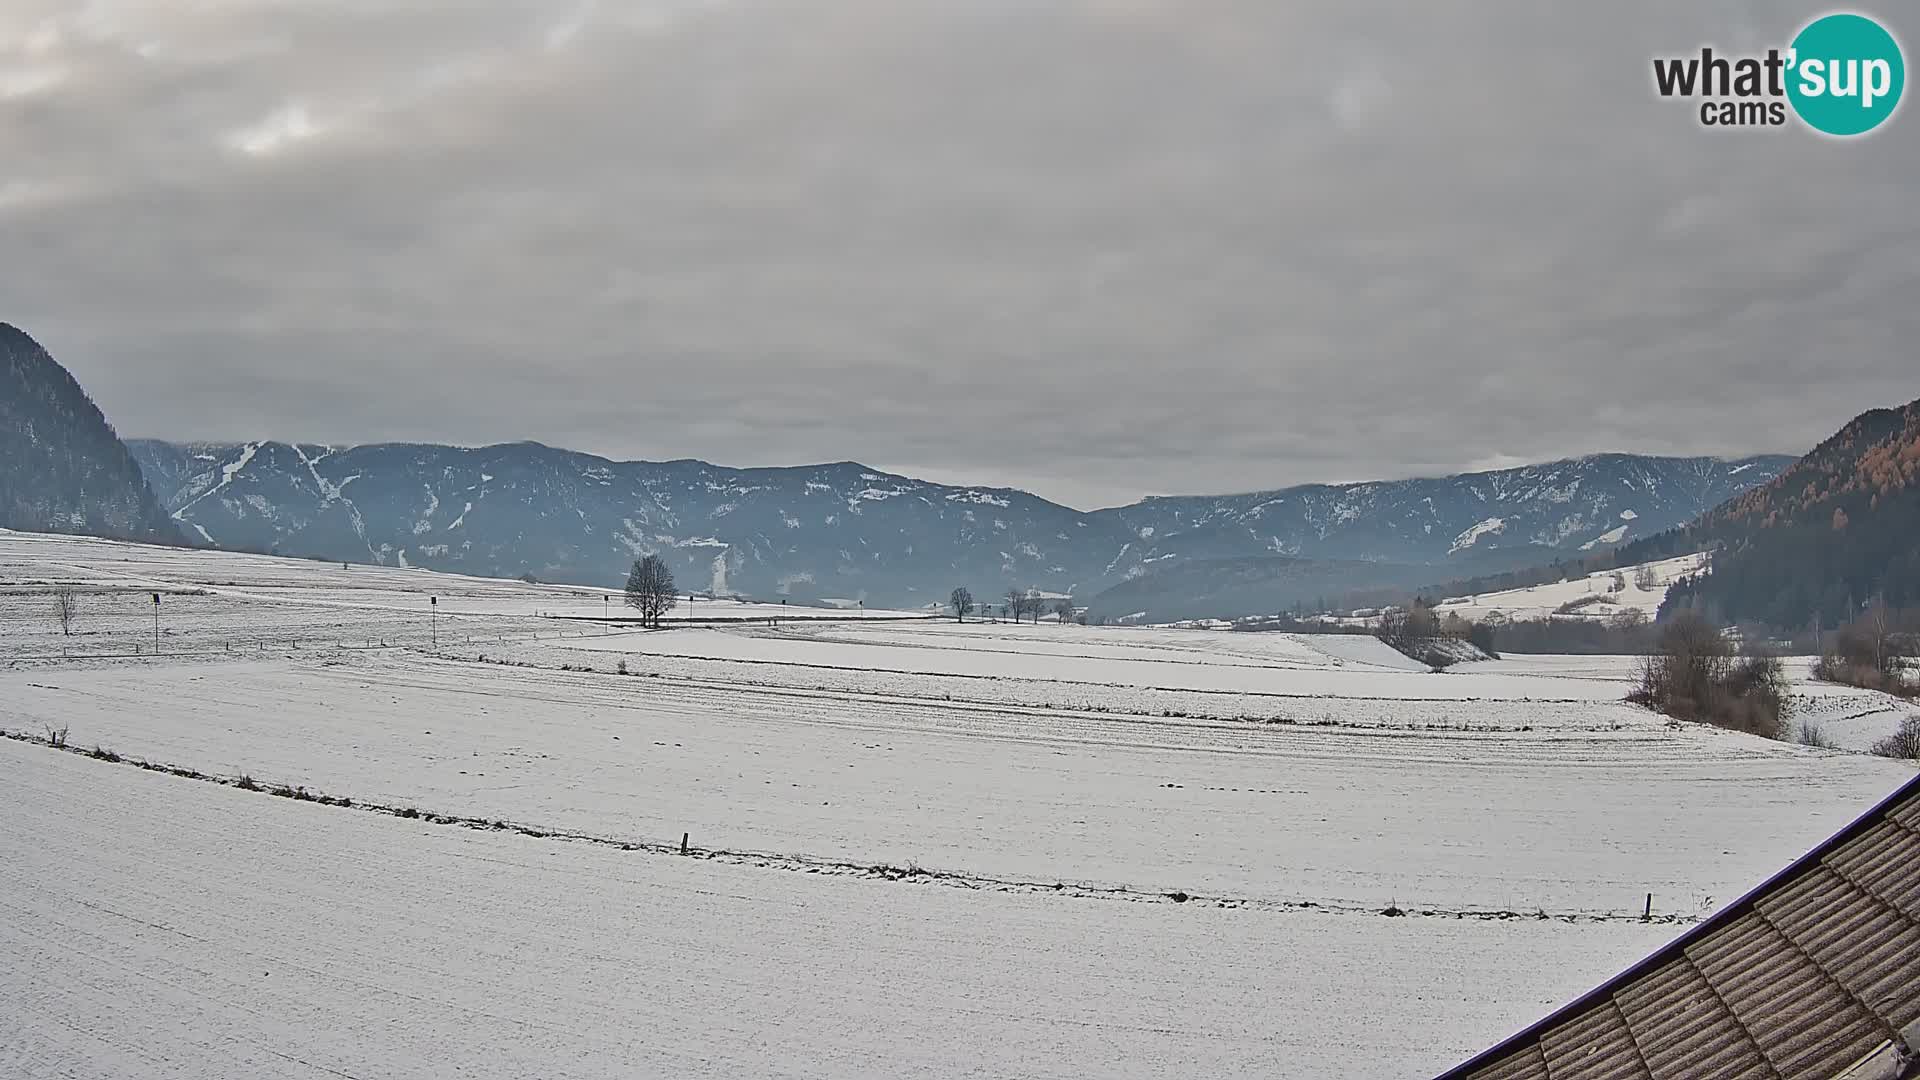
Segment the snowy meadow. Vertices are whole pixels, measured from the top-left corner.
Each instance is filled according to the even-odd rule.
[[[1416,1077],[1438,1072],[1626,966],[1799,855],[1912,774],[1896,762],[1681,725],[1622,702],[1632,670],[1626,657],[1514,657],[1434,673],[1366,637],[993,623],[702,600],[657,632],[617,622],[619,598],[594,589],[0,532],[0,950],[0,1073],[34,1076],[1136,1076],[1183,1074]],[[1849,747],[1897,720],[1897,709],[1863,692],[1811,683],[1798,669],[1804,708]],[[70,625],[54,615],[60,593],[74,598]]]

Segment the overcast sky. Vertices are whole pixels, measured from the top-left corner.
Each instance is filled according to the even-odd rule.
[[[1651,56],[1782,44],[1819,6],[1732,2],[1358,4],[1345,0],[701,0],[586,3],[370,0],[10,0],[0,7],[0,317],[31,332],[80,378],[124,434],[178,438],[489,442],[528,438],[613,456],[783,465],[848,458],[928,479],[1013,485],[1083,508],[1139,497],[1446,472],[1605,450],[1706,454],[1802,450],[1862,409],[1920,397],[1920,120],[1910,102],[1874,136],[1841,143],[1798,128],[1707,132],[1690,106],[1653,96]]]

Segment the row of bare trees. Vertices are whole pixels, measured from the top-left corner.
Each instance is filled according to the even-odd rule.
[[[1000,608],[1001,615],[1016,622],[1028,616],[1036,623],[1043,614],[1053,614],[1063,623],[1074,620],[1078,609],[1069,598],[1049,600],[1032,591],[1010,588],[1005,595],[1005,602]],[[967,616],[977,611],[991,613],[991,605],[978,605],[969,588],[962,586],[954,589],[950,595],[949,606],[959,621],[964,621]]]

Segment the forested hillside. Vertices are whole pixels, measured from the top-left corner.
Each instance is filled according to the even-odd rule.
[[[172,522],[157,502],[129,451],[76,380],[24,331],[0,322],[0,527],[166,541],[179,539]]]
[[[1770,482],[1727,501],[1680,535],[1684,544],[1719,544],[1708,573],[1669,592],[1668,610],[1691,606],[1722,622],[1757,621],[1784,628],[1799,628],[1816,619],[1829,626],[1850,618],[1875,598],[1894,608],[1920,607],[1920,400],[1895,409],[1874,410],[1858,417]]]

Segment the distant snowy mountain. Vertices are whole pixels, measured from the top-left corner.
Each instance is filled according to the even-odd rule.
[[[681,588],[795,600],[884,598],[888,603],[940,603],[956,584],[1078,582],[1083,550],[1115,546],[1088,538],[1099,527],[1084,515],[1019,491],[941,486],[845,463],[788,468],[730,469],[694,461],[618,462],[528,442],[479,448],[394,444],[337,448],[269,442],[238,445],[178,445],[140,440],[134,450],[174,515],[196,536],[220,546],[508,576],[530,573],[544,580],[618,583],[637,554],[658,553],[669,559]]]
[[[1688,522],[1703,509],[1774,478],[1795,459],[1777,454],[1734,460],[1603,454],[1519,468],[1421,479],[1340,485],[1311,485],[1232,496],[1156,498],[1094,515],[1121,524],[1133,536],[1120,562],[1148,567],[1148,574],[1092,596],[1088,605],[1095,616],[1152,620],[1260,615],[1300,603],[1312,605],[1347,590],[1416,587],[1442,578],[1502,571],[1608,548]]]
[[[1602,454],[1518,468],[1431,478],[1338,485],[1309,485],[1231,496],[1161,497],[1093,515],[1119,524],[1135,538],[1130,553],[1145,560],[1237,557],[1254,554],[1436,565],[1461,556],[1520,550],[1528,560],[1543,552],[1591,551],[1669,529],[1738,493],[1773,478],[1795,459],[1781,454],[1733,460]]]
[[[738,470],[694,461],[620,462],[525,442],[474,449],[398,443],[339,448],[273,442],[211,445],[134,440],[130,445],[150,483],[190,535],[219,546],[547,580],[617,583],[637,553],[667,556],[683,588],[805,601],[857,598],[895,606],[941,603],[954,585],[967,585],[983,602],[1015,586],[1086,596],[1176,565],[1199,560],[1273,557],[1344,561],[1342,567],[1290,575],[1321,588],[1418,578],[1386,566],[1506,566],[1614,543],[1687,520],[1730,494],[1771,478],[1791,458],[1757,458],[1736,462],[1609,455],[1514,470],[1388,483],[1301,487],[1249,496],[1157,498],[1115,509],[1083,513],[1017,490],[932,484],[850,463]]]

